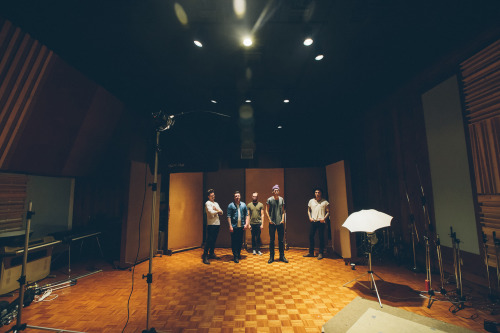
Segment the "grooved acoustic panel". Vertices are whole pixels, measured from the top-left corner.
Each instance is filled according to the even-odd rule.
[[[178,173],[170,175],[169,210],[168,239],[168,248],[172,250],[177,250],[200,246],[203,240],[203,207],[204,203],[203,196],[203,173],[200,172],[196,173]]]

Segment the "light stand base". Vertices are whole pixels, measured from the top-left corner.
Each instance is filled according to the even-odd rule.
[[[351,283],[356,281],[362,286],[370,290],[375,290],[378,300],[379,303],[381,308],[383,307],[381,301],[377,287],[375,282],[374,275],[378,277],[381,281],[385,281],[382,278],[372,271],[367,271],[367,272],[348,282],[343,285],[344,287]],[[370,288],[359,281],[362,278],[366,276],[367,275],[369,275],[371,279],[370,283],[375,288]]]

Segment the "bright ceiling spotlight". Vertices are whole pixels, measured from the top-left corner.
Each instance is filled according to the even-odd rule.
[[[253,43],[252,39],[249,37],[245,37],[243,41],[243,45],[245,45],[247,47],[251,46]]]
[[[215,104],[217,103],[217,101],[212,99],[211,102]]]
[[[201,47],[199,48],[203,47],[203,45],[200,41],[196,40],[194,40],[194,44],[198,47]]]
[[[251,101],[252,100],[248,99],[244,101],[247,103],[251,103]]]
[[[323,59],[324,57],[324,55],[320,54],[316,56],[315,59],[315,60],[319,61]]]
[[[303,43],[305,46],[309,46],[313,44],[313,39],[309,37],[305,39]]]
[[[277,127],[278,129],[282,129],[282,125],[278,125]]]
[[[282,102],[287,103],[291,102],[289,101],[291,100],[286,99]]]

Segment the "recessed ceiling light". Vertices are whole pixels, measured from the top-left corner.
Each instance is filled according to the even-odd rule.
[[[217,103],[217,101],[212,99],[211,102],[215,104]]]
[[[289,101],[291,100],[286,99],[282,102],[287,103],[291,102]]]
[[[252,45],[253,43],[252,39],[249,37],[245,37],[243,41],[243,45],[247,46],[248,47]]]
[[[324,57],[324,55],[320,54],[316,56],[315,59],[316,60],[318,61],[323,59]]]
[[[196,46],[201,48],[203,46],[201,42],[197,40],[194,40],[194,43]]]
[[[251,103],[251,101],[252,100],[248,99],[244,101],[247,103]]]
[[[282,126],[280,125],[277,126],[278,129],[282,129]]]
[[[305,39],[303,43],[305,46],[309,46],[313,44],[313,39],[312,39],[308,37],[308,38]]]

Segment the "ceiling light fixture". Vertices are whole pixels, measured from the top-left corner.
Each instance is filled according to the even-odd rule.
[[[215,104],[217,103],[217,101],[212,99],[211,102]]]
[[[244,101],[247,103],[251,103],[251,101],[252,100],[248,99]]]
[[[243,41],[243,45],[245,45],[247,47],[251,46],[253,43],[252,39],[249,37],[245,37]]]
[[[291,102],[289,101],[291,100],[286,99],[282,102],[287,103]]]
[[[280,125],[277,126],[278,129],[282,129],[282,126]]]
[[[194,40],[194,43],[196,46],[201,48],[203,45],[200,41],[196,40]]]
[[[320,54],[316,56],[315,59],[315,60],[319,61],[323,59],[324,57],[324,55]]]
[[[309,46],[313,44],[313,39],[309,37],[305,39],[303,43],[305,46]]]

